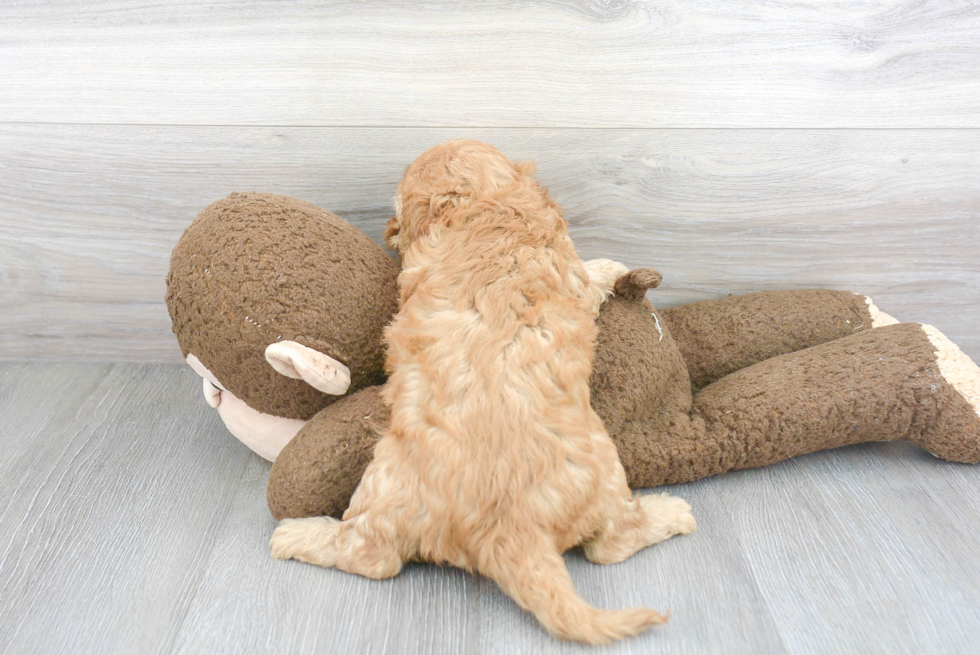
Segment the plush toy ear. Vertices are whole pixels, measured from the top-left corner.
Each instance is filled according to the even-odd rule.
[[[278,372],[285,376],[295,379],[301,379],[322,392],[333,395],[342,395],[348,390],[351,380],[350,370],[347,366],[323,353],[293,341],[281,341],[269,345],[265,351],[265,356],[270,365]]]

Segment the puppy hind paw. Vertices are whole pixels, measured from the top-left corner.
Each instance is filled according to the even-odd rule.
[[[696,532],[698,526],[689,503],[682,499],[664,494],[653,494],[640,497],[644,508],[657,532],[661,533],[664,538],[679,534],[684,535]]]
[[[680,534],[682,535],[691,534],[697,531],[698,527],[696,519],[690,511],[686,512],[688,513],[678,516],[675,526],[675,534]]]
[[[299,519],[286,519],[280,522],[274,531],[269,544],[271,555],[274,559],[293,559],[325,566],[332,566],[330,554],[335,548],[336,531],[339,521],[329,517],[312,517]]]

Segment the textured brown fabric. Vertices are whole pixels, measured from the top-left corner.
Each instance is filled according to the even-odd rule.
[[[640,418],[653,427],[665,418],[690,411],[691,391],[686,368],[668,333],[658,331],[653,307],[648,301],[635,302],[613,297],[603,305],[597,323],[599,328],[591,384],[592,404],[611,432],[629,420]],[[356,393],[346,400],[324,409],[291,440],[276,459],[269,477],[267,497],[272,514],[276,519],[316,515],[341,516],[366,467],[377,436],[372,427],[377,420],[383,428],[388,416],[380,396],[379,386]],[[372,416],[372,423],[359,422],[356,416]]]
[[[657,270],[647,268],[632,270],[618,279],[614,286],[615,294],[619,297],[629,300],[639,300],[645,297],[647,290],[658,287],[662,280],[662,276]]]
[[[778,355],[796,351],[871,328],[871,319],[865,297],[846,291],[820,290],[790,290],[761,292],[696,303],[663,310],[662,315],[677,343],[688,369],[695,392],[733,372]]]
[[[173,250],[166,297],[174,331],[184,355],[192,352],[233,393],[257,411],[278,416],[307,419],[338,398],[313,389],[306,382],[281,376],[264,359],[265,346],[280,340],[292,340],[320,351],[346,364],[351,370],[351,391],[378,383],[384,380],[382,330],[397,309],[397,270],[391,258],[367,236],[338,217],[311,204],[283,196],[255,193],[236,193],[207,207],[194,219]]]
[[[608,431],[615,432],[627,421],[640,420],[655,425],[665,417],[678,412],[685,413],[690,410],[692,401],[687,368],[668,330],[652,305],[646,300],[636,302],[614,297],[603,303],[597,322],[599,328],[590,383],[592,406],[602,419]]]
[[[691,401],[686,373],[668,334],[652,345],[646,323],[649,305],[614,299],[605,305],[599,320],[600,329],[593,383],[593,405],[606,422],[632,487],[648,487],[694,480],[731,470],[763,466],[810,452],[870,441],[907,440],[946,460],[980,464],[980,419],[966,400],[941,377],[931,343],[918,324],[901,324],[858,333],[811,348],[775,357],[734,373],[704,389]],[[377,437],[373,423],[359,422],[357,416],[386,417],[378,390],[366,390],[355,412],[339,404],[327,408],[283,450],[270,475],[268,495],[270,509],[276,518],[342,514],[368,462]],[[639,378],[641,385],[630,387],[629,380]],[[633,409],[633,413],[616,411],[623,407]]]
[[[272,515],[277,519],[322,515],[341,516],[373,456],[373,451],[380,432],[388,423],[389,413],[380,395],[382,387],[374,386],[362,390],[326,408],[307,423],[282,451],[272,467],[267,488],[267,500]]]
[[[768,465],[801,454],[858,443],[901,439],[911,441],[945,460],[980,463],[980,419],[969,404],[941,377],[932,345],[919,324],[899,324],[852,335],[794,353],[778,356],[739,371],[705,388],[695,398],[692,414],[678,413],[663,427],[654,427],[643,421],[633,421],[613,435],[633,486],[649,486],[685,482],[732,470]]]

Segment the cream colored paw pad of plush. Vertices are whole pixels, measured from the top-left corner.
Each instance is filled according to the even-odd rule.
[[[937,363],[942,375],[948,383],[970,403],[980,417],[980,367],[975,363],[942,333],[931,325],[921,325],[923,330],[936,350]]]
[[[881,311],[868,296],[863,296],[868,306],[868,310],[872,320],[872,328],[882,327],[899,323],[899,321],[893,317]]]

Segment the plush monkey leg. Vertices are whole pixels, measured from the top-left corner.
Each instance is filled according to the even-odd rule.
[[[380,395],[381,386],[374,386],[363,389],[323,409],[310,420],[283,449],[273,464],[267,487],[267,500],[270,511],[276,520],[314,516],[340,517],[348,506],[365,470],[372,459],[380,430],[389,424],[389,412]]]
[[[809,452],[872,441],[907,440],[946,460],[980,464],[980,368],[933,327],[906,323],[861,332],[800,351],[778,356],[725,376],[696,395],[690,415],[678,413],[656,425],[638,421],[622,426],[615,438],[631,487],[685,482],[728,471],[767,465]]]
[[[894,319],[880,312],[867,297],[846,291],[818,290],[792,290],[761,292],[694,303],[661,311],[661,315],[683,356],[691,376],[692,388],[696,391],[733,372],[775,356],[797,351],[872,328],[894,323]]]

